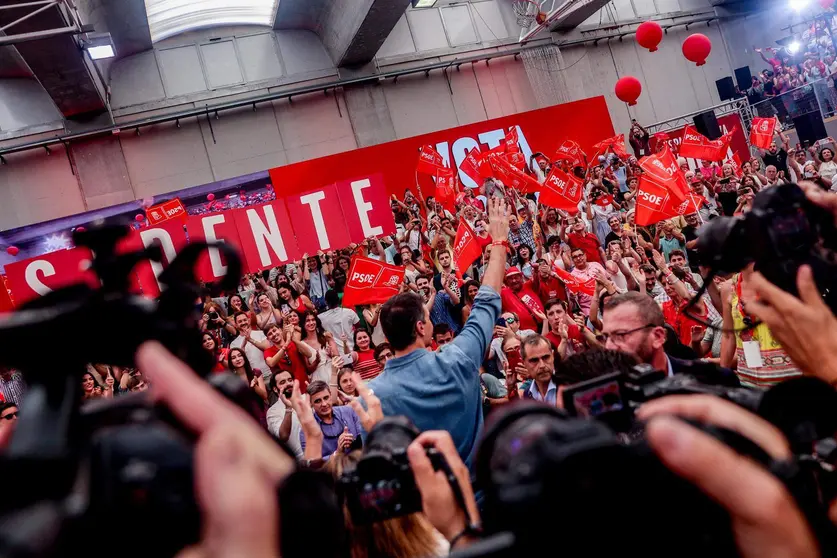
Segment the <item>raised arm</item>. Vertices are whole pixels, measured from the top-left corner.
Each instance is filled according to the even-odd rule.
[[[489,218],[488,229],[493,241],[488,265],[483,278],[483,283],[475,299],[471,313],[462,330],[453,343],[469,357],[477,370],[482,362],[493,334],[494,326],[501,309],[500,294],[505,273],[505,253],[504,249],[508,233],[508,219],[505,200],[494,198],[489,201]]]

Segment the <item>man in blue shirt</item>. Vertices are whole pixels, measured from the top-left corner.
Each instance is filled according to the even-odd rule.
[[[322,451],[322,457],[327,459],[333,454],[354,448],[355,440],[364,434],[359,418],[353,409],[349,405],[333,407],[329,386],[324,381],[314,381],[309,384],[307,391],[315,418],[323,432]],[[304,430],[299,431],[300,445],[304,453],[306,442]]]
[[[429,351],[433,327],[421,297],[412,293],[399,294],[385,303],[380,314],[383,330],[396,356],[387,362],[383,374],[368,383],[379,399],[385,416],[406,415],[421,430],[445,430],[450,433],[461,457],[470,466],[474,449],[483,424],[482,402],[479,369],[487,350],[501,306],[499,293],[502,287],[505,270],[505,249],[492,250],[481,288],[476,296],[471,314],[457,337],[438,352]],[[507,244],[508,224],[505,201],[499,197],[490,200],[488,231],[496,245]]]

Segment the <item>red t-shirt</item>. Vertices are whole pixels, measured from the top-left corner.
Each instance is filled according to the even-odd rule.
[[[596,262],[604,266],[604,264],[599,253],[600,243],[597,236],[593,233],[587,232],[583,234],[572,232],[567,235],[567,242],[572,250],[581,249],[585,253],[588,262]]]
[[[540,299],[545,302],[556,298],[567,302],[567,297],[566,290],[562,282],[556,278],[551,276],[545,280],[541,279],[540,275],[536,273],[531,282]]]
[[[301,391],[307,389],[309,378],[303,358],[298,349],[295,343],[291,341],[286,349],[285,355],[282,357],[274,368],[278,370],[286,371],[290,371],[294,379],[299,381]],[[274,345],[264,351],[265,358],[271,357],[277,354],[279,349]]]
[[[699,326],[704,327],[700,323],[690,318],[682,312],[682,309],[676,306],[672,300],[668,300],[663,304],[662,309],[665,321],[674,328],[681,343],[687,346],[691,346],[691,330],[692,326]],[[706,310],[701,315],[696,308],[690,311],[705,320],[707,316]],[[687,305],[684,302],[683,306]]]
[[[229,353],[229,349],[224,348],[219,350],[217,356],[217,360],[215,365],[211,371],[217,373],[228,371],[227,362]]]
[[[570,324],[568,327],[568,338],[575,353],[582,352],[586,346],[586,342],[580,329],[576,324]],[[560,346],[561,338],[556,334],[551,331],[548,331],[545,336],[553,345],[556,349]]]
[[[369,349],[365,351],[357,350],[358,359],[354,366],[354,371],[361,375],[361,378],[366,381],[370,380],[378,376],[382,371],[382,370],[379,364],[374,358],[374,349]]]
[[[509,288],[504,286],[501,291],[502,310],[506,312],[514,312],[520,318],[520,328],[532,330],[536,332],[539,331],[539,325],[530,309],[534,309],[541,313],[544,313],[543,303],[536,292],[532,288],[531,281],[525,283],[519,292],[515,293]]]

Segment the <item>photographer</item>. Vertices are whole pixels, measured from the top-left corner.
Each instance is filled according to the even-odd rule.
[[[606,348],[618,350],[632,355],[641,363],[649,364],[659,371],[666,372],[667,376],[684,373],[692,375],[706,383],[733,386],[739,386],[738,379],[732,372],[709,363],[682,360],[668,356],[664,349],[666,338],[665,319],[659,305],[650,297],[642,293],[628,292],[609,297],[604,306],[603,333]]]
[[[395,357],[387,362],[384,373],[368,385],[379,397],[386,415],[405,415],[421,430],[444,429],[450,432],[461,456],[468,464],[482,425],[482,412],[479,370],[493,333],[493,328],[500,311],[500,292],[505,269],[505,248],[507,244],[508,220],[505,201],[492,198],[489,209],[489,232],[499,249],[492,251],[482,285],[475,299],[472,311],[462,330],[443,352],[431,352],[427,350],[431,340],[432,330],[428,312],[419,296],[409,293],[398,294],[384,304],[381,317],[384,332],[394,351]]]

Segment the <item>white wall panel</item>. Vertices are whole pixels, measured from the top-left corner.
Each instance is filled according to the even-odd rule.
[[[116,60],[112,65],[110,71],[111,100],[113,108],[119,108],[164,99],[165,94],[154,51],[147,51]]]
[[[655,0],[657,7],[657,11],[660,13],[670,13],[677,12],[681,10],[679,0]]]
[[[141,198],[178,189],[212,182],[214,179],[200,127],[195,118],[180,120],[181,128],[177,128],[175,123],[162,124],[143,128],[140,136],[130,133],[121,134],[120,139],[130,178],[137,198]]]
[[[415,52],[416,50],[408,23],[406,13],[398,20],[392,31],[386,39],[377,54],[377,58],[383,58],[407,54]]]
[[[448,42],[446,37],[439,10],[437,9],[417,9],[417,10],[407,10],[407,17],[409,22],[416,48],[419,51],[424,51],[449,47]]]
[[[487,119],[485,108],[482,102],[482,96],[474,73],[471,67],[466,65],[462,67],[460,71],[453,71],[449,72],[451,87],[453,90],[453,102],[455,111],[459,125],[463,125],[483,121]]]
[[[454,6],[443,7],[440,11],[448,40],[449,45],[454,47],[477,43],[479,40],[476,29],[472,20],[468,5],[458,5]]]
[[[325,69],[334,67],[330,57],[319,39],[313,32],[300,30],[282,30],[275,33],[287,74],[291,75]]]
[[[281,77],[283,72],[272,33],[266,33],[237,38],[237,44],[245,78],[249,82],[254,82]]]
[[[4,202],[0,206],[0,228],[8,229],[31,224],[85,211],[84,201],[76,178],[73,174],[64,148],[61,144],[52,147],[52,154],[48,155],[43,149],[5,155],[8,164],[0,167],[0,193]]]
[[[494,41],[512,36],[504,21],[498,0],[493,1],[475,2],[470,5],[472,12],[474,21],[481,41]],[[517,33],[518,27],[513,30]]]
[[[200,63],[196,45],[190,45],[157,51],[162,76],[168,98],[206,90],[207,86]]]
[[[243,71],[240,66],[234,42],[231,40],[208,43],[200,45],[201,55],[209,88],[214,89],[240,84],[244,81]]]
[[[382,85],[390,112],[397,139],[404,138],[457,126],[458,122],[450,92],[443,76],[435,74],[426,79],[423,74],[401,77],[395,85],[390,81]]]
[[[302,97],[294,97],[292,104],[285,100],[272,102],[279,126],[279,130],[289,163],[357,147],[350,120],[343,99],[337,98],[340,105],[339,111],[333,95],[325,96],[321,93],[315,93]],[[307,153],[315,153],[318,155],[306,156]]]

